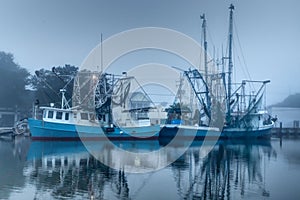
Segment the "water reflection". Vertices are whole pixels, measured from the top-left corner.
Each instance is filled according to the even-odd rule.
[[[269,197],[269,192],[265,186],[264,177],[265,179],[265,166],[264,159],[272,156],[276,157],[276,153],[272,148],[270,142],[266,141],[251,141],[253,142],[235,141],[234,143],[226,141],[222,141],[204,158],[199,160],[199,150],[196,146],[191,148],[182,158],[173,163],[171,167],[174,174],[175,181],[177,184],[177,189],[181,199],[234,199],[243,197],[247,193],[252,192],[265,197]]]
[[[163,196],[172,196],[172,199],[238,199],[245,198],[249,199],[274,198],[271,194],[276,193],[273,187],[272,179],[268,173],[271,161],[277,160],[279,149],[274,150],[270,141],[219,141],[215,147],[206,155],[205,150],[209,148],[200,141],[194,142],[187,152],[173,163],[162,170],[145,174],[138,174],[126,173],[122,167],[116,170],[104,165],[91,155],[81,142],[33,142],[25,138],[24,140],[15,142],[5,141],[0,142],[0,154],[3,159],[0,163],[1,167],[0,176],[0,198],[15,199],[15,194],[20,193],[31,196],[36,199],[49,198],[62,199],[60,198],[82,199],[144,199],[163,198]],[[135,149],[142,148],[143,153],[148,148],[154,151],[162,145],[156,141],[123,142],[115,144],[125,149]],[[112,149],[105,149],[105,145],[99,145],[99,142],[90,142],[90,147],[109,160],[115,156]],[[159,162],[166,162],[171,159],[184,145],[177,144],[169,148],[168,154],[160,156]],[[136,160],[126,165],[137,166]],[[286,158],[289,151],[285,151],[281,155]],[[291,156],[297,154],[293,151]],[[151,158],[145,158],[150,162]]]
[[[51,190],[51,196],[58,198],[67,197],[71,198],[77,196],[88,197],[98,199],[104,199],[104,194],[107,183],[110,183],[111,188],[118,197],[128,197],[128,189],[124,175],[121,170],[118,172],[109,168],[92,158],[81,158],[77,157],[75,158],[68,158],[68,160],[63,160],[63,162],[52,161],[51,163],[47,163],[47,167],[41,160],[35,162],[29,175],[30,179],[29,181],[37,187],[37,194],[34,196],[38,197],[46,191]]]
[[[12,141],[10,140],[0,140],[0,194],[0,198],[7,199],[11,192],[19,190],[24,187],[26,180],[23,174],[23,170],[26,159],[27,150],[28,150],[30,143],[28,140],[24,141],[23,138],[16,137],[16,139]]]
[[[30,176],[30,182],[37,186],[37,193],[35,196],[43,195],[45,191],[51,190],[51,196],[57,198],[68,197],[72,198],[77,196],[94,199],[104,199],[105,190],[111,190],[118,199],[128,198],[129,190],[125,176],[125,174],[122,170],[116,171],[104,165],[92,156],[89,153],[81,142],[32,142],[28,155],[28,159],[32,160],[30,168],[31,168]],[[102,150],[103,147],[97,142],[89,144],[95,149]],[[111,188],[106,189],[107,185]]]

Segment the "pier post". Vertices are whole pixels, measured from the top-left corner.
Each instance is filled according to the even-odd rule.
[[[282,122],[280,122],[279,131],[280,144],[280,148],[282,148]]]
[[[282,122],[280,122],[279,127],[279,136],[282,140]]]
[[[298,136],[299,132],[299,120],[294,120],[293,126],[294,132],[294,136]]]

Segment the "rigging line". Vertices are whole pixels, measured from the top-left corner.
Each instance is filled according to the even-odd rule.
[[[206,27],[209,38],[213,47],[215,47],[215,44],[214,44],[212,35],[210,31],[209,30],[209,26],[207,25]],[[215,62],[215,61],[214,60],[214,62]]]
[[[49,88],[56,96],[60,97],[59,93],[58,93],[45,81],[38,77],[37,77],[39,82],[41,83],[41,82],[45,84],[45,86]]]
[[[57,72],[55,67],[53,67],[52,70],[52,72],[55,76],[56,77],[61,81],[64,85],[62,89],[66,89],[67,90],[66,93],[67,95],[72,96],[69,90],[69,89],[72,90],[73,90],[73,87],[70,84],[74,79],[76,75],[62,75],[58,73]],[[66,84],[65,80],[61,77],[65,77],[70,78]],[[70,88],[71,86],[72,88]]]
[[[238,31],[237,28],[235,21],[233,22],[235,30],[236,31],[234,31],[238,42],[239,52],[241,52],[242,62],[239,55],[237,54],[236,54],[241,65],[241,69],[242,69],[245,76],[251,80],[252,80],[251,76],[248,69],[244,54],[243,55],[243,51],[239,37]],[[255,90],[255,88],[254,84],[250,82],[249,85],[250,90]]]
[[[138,89],[141,89],[144,93],[147,99],[151,101],[151,103],[155,108],[155,104],[154,103],[148,94],[145,90],[140,84],[134,76],[134,79],[140,88]]]
[[[243,61],[244,66],[246,70],[248,76],[251,81],[252,79],[250,73],[249,73],[245,57],[243,53],[242,47],[240,41],[238,32],[237,27],[235,21],[234,22],[234,27],[236,31],[235,32],[238,42],[238,43],[240,50]]]
[[[234,80],[235,84],[237,82],[237,78],[236,77],[238,76],[236,75],[237,73],[236,74],[237,70],[236,64],[234,68],[233,67],[234,73],[233,72]],[[235,51],[233,51],[232,55],[233,53],[233,59],[234,61],[232,62],[236,63],[236,60]],[[232,41],[233,45],[233,50],[234,50],[234,46],[236,44],[233,42]]]
[[[55,103],[55,104],[60,102],[55,102],[55,100],[52,95],[51,96],[48,92],[44,91],[43,92],[44,94],[42,98],[47,102],[47,100],[49,100],[50,98],[51,102],[51,103]],[[47,98],[46,100],[44,95],[48,96],[47,97]]]
[[[235,57],[236,58],[237,56],[238,62],[241,64],[239,65],[243,67],[241,67],[242,70],[244,75],[247,77],[247,74],[243,66],[242,66],[242,61],[241,60],[239,55],[237,53]],[[236,49],[235,42],[233,45],[234,49]],[[236,67],[235,66],[235,68],[236,68]]]
[[[253,83],[252,82],[248,82],[249,84],[249,89],[253,91],[254,89],[255,91],[255,87]],[[242,66],[241,59],[239,55],[237,53],[237,58],[239,62],[241,65]],[[246,71],[245,73],[245,68],[244,67],[241,67],[242,70],[244,75],[247,76]]]

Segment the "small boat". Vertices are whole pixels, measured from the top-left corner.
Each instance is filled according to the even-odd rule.
[[[13,128],[13,134],[15,135],[19,135],[30,136],[30,132],[28,124],[28,120],[29,119],[26,118],[22,119],[16,122]]]
[[[94,100],[95,99],[94,111],[91,109],[84,109],[80,106],[70,107],[65,96],[66,90],[62,89],[60,90],[62,97],[61,108],[57,108],[52,105],[49,107],[39,107],[43,112],[42,119],[30,118],[28,119],[32,140],[103,140],[107,139],[112,140],[148,140],[157,139],[159,135],[160,126],[151,124],[147,112],[150,108],[146,109],[142,108],[129,110],[128,113],[137,117],[134,125],[128,126],[128,123],[122,124],[118,121],[121,119],[130,120],[129,118],[113,118],[123,113],[117,110],[116,113],[112,113],[121,106],[120,105],[124,105],[126,99],[128,98],[129,90],[121,90],[120,86],[124,86],[122,81],[126,80],[129,84],[133,77],[126,77],[114,78],[110,85],[107,78],[108,74],[100,74],[99,79],[95,87],[92,88],[95,92]],[[119,91],[125,91],[126,94],[118,94]],[[117,98],[119,101],[119,106],[117,103]],[[138,117],[142,114],[143,118]]]
[[[222,58],[222,71],[218,70],[209,69],[208,65],[207,56],[206,25],[205,15],[201,16],[203,22],[202,26],[204,35],[204,70],[196,69],[190,69],[183,72],[183,77],[189,85],[197,102],[196,110],[192,108],[195,104],[188,103],[183,101],[182,94],[189,92],[181,91],[182,86],[179,87],[178,96],[175,100],[174,105],[168,109],[168,117],[167,124],[163,125],[160,136],[165,137],[173,137],[176,133],[184,137],[208,138],[206,137],[219,138],[271,138],[271,130],[275,124],[267,111],[265,103],[265,92],[266,85],[270,82],[269,80],[263,81],[243,80],[242,83],[233,83],[232,79],[233,57],[232,59],[233,14],[234,6],[231,4],[229,8],[230,12],[228,56]],[[228,60],[228,71],[225,71],[225,60]],[[180,84],[184,83],[181,79]],[[189,102],[193,102],[192,98]]]

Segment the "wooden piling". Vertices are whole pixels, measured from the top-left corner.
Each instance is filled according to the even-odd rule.
[[[279,131],[279,137],[282,138],[282,122],[280,122]]]

